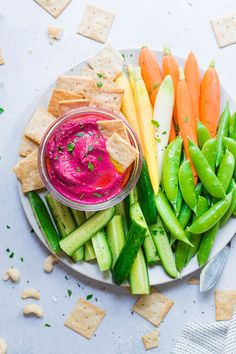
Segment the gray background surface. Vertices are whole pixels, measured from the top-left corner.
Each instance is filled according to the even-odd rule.
[[[54,19],[32,0],[1,0],[0,5],[0,46],[3,50],[6,61],[6,65],[0,67],[0,106],[4,106],[5,112],[0,118],[0,274],[13,265],[21,271],[22,279],[18,285],[0,281],[0,336],[7,341],[10,354],[78,354],[106,353],[113,354],[126,354],[143,353],[144,349],[140,337],[154,327],[145,320],[130,311],[136,298],[129,295],[126,290],[103,285],[71,272],[64,266],[60,264],[55,268],[53,274],[45,274],[42,269],[42,264],[48,252],[31,232],[31,228],[25,217],[18,198],[16,179],[11,170],[17,159],[17,150],[23,126],[30,117],[24,116],[24,111],[28,104],[33,102],[58,75],[88,56],[95,54],[101,45],[93,41],[77,35],[76,32],[86,1],[74,0],[58,19]],[[225,13],[236,11],[235,1],[231,0],[218,1],[206,0],[152,0],[118,0],[94,0],[93,4],[115,12],[117,16],[108,40],[117,48],[141,46],[143,43],[161,50],[164,45],[169,45],[175,54],[185,57],[189,50],[193,50],[197,56],[200,66],[206,67],[211,58],[215,58],[221,81],[232,97],[236,97],[236,68],[235,64],[236,52],[236,45],[220,50],[217,45],[208,20]],[[176,302],[174,306],[160,327],[160,347],[152,352],[168,354],[173,346],[174,339],[187,321],[214,321],[214,294],[200,295],[197,286],[187,285],[185,280],[158,288]],[[93,294],[92,302],[105,309],[108,313],[93,338],[89,341],[63,326],[65,315],[68,314],[79,297],[85,297],[89,294]],[[41,304],[45,313],[44,319],[24,318],[22,314],[22,306],[31,300],[21,301],[20,292],[29,285],[41,291]],[[235,251],[233,246],[218,288],[223,289],[236,289],[235,271],[236,265]],[[63,26],[64,34],[62,40],[52,46],[47,39],[47,26]],[[10,260],[7,248],[14,252],[14,257]],[[67,289],[72,289],[72,297],[67,297]],[[49,323],[51,327],[45,327],[44,323]],[[25,258],[22,263],[20,257]]]

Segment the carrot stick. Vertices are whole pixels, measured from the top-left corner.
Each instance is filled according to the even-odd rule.
[[[176,101],[177,103],[177,114],[178,122],[180,133],[183,139],[184,148],[185,150],[186,156],[190,161],[194,177],[195,183],[197,182],[197,175],[194,167],[191,161],[189,151],[189,147],[188,138],[190,138],[194,143],[198,144],[197,140],[196,121],[193,112],[191,98],[189,90],[187,83],[185,79],[184,73],[180,67],[179,69],[179,79],[177,89]]]
[[[172,119],[171,125],[169,137],[169,143],[175,139],[176,138],[176,134],[173,120]]]
[[[160,85],[162,81],[162,77],[160,68],[158,63],[152,51],[146,47],[143,47],[140,52],[139,59],[139,64],[141,68],[142,77],[145,83],[151,102],[154,107],[155,100]]]
[[[184,71],[186,80],[189,90],[191,98],[194,117],[196,120],[199,119],[199,115],[200,95],[200,88],[201,82],[200,73],[197,61],[195,55],[191,52],[190,52],[186,61]]]
[[[179,72],[178,65],[174,57],[171,53],[169,48],[168,47],[164,47],[163,52],[162,67],[162,71],[163,79],[167,74],[171,75],[173,82],[174,86],[175,96],[176,97],[176,94],[179,77]],[[175,100],[174,109],[173,118],[176,125],[177,125],[177,114],[176,99]]]
[[[215,62],[211,61],[207,70],[204,75],[202,79],[200,97],[200,119],[202,122],[208,129],[210,133],[211,137],[215,137],[219,120],[220,112],[220,84],[219,80],[218,75],[215,69]]]

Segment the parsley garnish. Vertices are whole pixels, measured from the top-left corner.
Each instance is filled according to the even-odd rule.
[[[93,149],[93,146],[91,145],[88,146],[88,150],[90,153]]]
[[[69,289],[67,289],[68,296],[71,297],[72,293],[73,292]]]
[[[77,143],[79,139],[77,138],[75,138],[74,141],[74,143]]]
[[[14,256],[14,252],[10,252],[12,253],[9,255],[9,259],[10,257],[12,259]]]
[[[7,230],[8,229],[10,229],[12,228],[8,225],[6,225]]]
[[[47,323],[45,323],[44,326],[47,327],[51,327],[51,325]]]
[[[8,249],[7,247],[6,252],[8,252],[9,254],[10,250],[9,247]]]
[[[161,139],[158,137],[157,137],[154,139],[158,142],[161,142]]]
[[[157,128],[159,128],[159,125],[158,121],[154,120],[151,120],[151,123]]]
[[[187,117],[186,116],[183,120],[185,121],[183,122],[188,122],[189,121]]]
[[[98,161],[102,161],[102,157],[98,157],[97,159]]]
[[[163,135],[167,134],[167,131],[163,131],[162,133]]]
[[[24,258],[22,257],[20,257],[20,261],[23,262],[24,260]]]
[[[106,76],[105,75],[101,73],[97,73],[98,78],[106,78]]]
[[[2,107],[0,107],[0,113],[1,115],[4,111],[4,108]]]
[[[88,295],[87,295],[86,299],[88,300],[92,299],[93,295],[94,294],[90,294]]]
[[[81,172],[81,171],[80,167],[77,167],[77,172]]]
[[[100,88],[104,85],[103,84],[102,82],[98,82],[97,85],[98,88]]]
[[[98,198],[101,198],[102,196],[102,194],[98,193],[93,193],[94,196]]]
[[[81,137],[82,137],[86,134],[83,132],[79,132],[81,133],[77,133],[76,136]]]
[[[156,89],[159,87],[159,83],[155,83],[155,85],[154,83],[152,87],[154,91]]]
[[[125,61],[125,54],[123,53],[121,53],[122,56]]]
[[[75,144],[71,142],[67,144],[67,148],[68,152],[72,153],[75,147]]]
[[[68,280],[68,276],[66,275],[65,274],[65,279]]]
[[[93,163],[89,161],[88,164],[88,169],[93,172],[94,171],[94,167]]]

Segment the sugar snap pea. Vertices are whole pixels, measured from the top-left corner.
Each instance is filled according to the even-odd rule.
[[[223,138],[223,145],[228,148],[228,149],[233,155],[235,159],[236,162],[236,141],[230,138],[224,137]],[[236,180],[236,167],[235,165],[234,176],[235,182]]]
[[[198,119],[197,126],[197,133],[198,143],[201,150],[206,141],[210,139],[211,137],[209,131],[205,125],[200,121]]]
[[[195,212],[196,212],[197,201],[197,197],[195,189],[194,180],[194,179],[190,163],[190,161],[188,160],[182,163],[179,170],[179,183],[182,195],[184,200],[189,207]]]
[[[234,112],[230,118],[229,125],[229,134],[228,136],[233,139],[236,140],[236,112]]]
[[[178,193],[178,172],[179,168],[182,149],[182,138],[179,136],[169,144],[165,152],[163,164],[162,179],[162,180],[164,187],[165,192],[168,199],[176,209],[176,205]]]
[[[188,249],[191,248],[188,244],[181,242],[183,241],[178,241],[177,243],[175,255],[175,261],[176,267],[179,272],[183,272],[182,271],[185,266]],[[186,230],[185,233],[186,236],[189,240],[191,235],[191,233],[190,232]]]
[[[197,255],[198,263],[200,267],[204,266],[207,262],[213,245],[217,234],[219,229],[219,220],[216,224],[203,235],[201,240]]]
[[[224,136],[228,137],[229,128],[230,114],[229,107],[229,103],[227,100],[225,107],[225,108],[221,115],[217,133],[217,140],[216,159],[216,166],[217,168],[220,164],[223,156],[223,141],[222,141]]]
[[[179,188],[177,198],[175,211],[175,215],[178,217],[179,214],[183,203],[183,198],[180,190]]]
[[[223,187],[224,191],[227,192],[229,186],[233,176],[235,165],[235,160],[233,155],[227,148],[224,155],[222,159],[217,173],[217,177]]]
[[[203,154],[211,167],[213,171],[215,171],[216,161],[216,149],[217,143],[216,138],[212,138],[208,140],[207,140],[203,146],[202,151]]]
[[[222,186],[217,177],[210,166],[207,160],[199,148],[189,139],[189,150],[192,161],[195,167],[199,177],[202,183],[208,192],[214,197],[220,199],[225,197],[225,193]]]
[[[236,207],[236,185],[233,179],[230,184],[228,192],[229,192],[233,191],[232,198],[230,206],[222,218],[220,222],[220,227],[222,227],[229,219],[234,212],[234,211]]]
[[[183,229],[186,227],[191,217],[192,213],[191,209],[188,206],[184,201],[182,207],[178,216],[178,220]],[[198,197],[201,194],[202,190],[202,184],[200,183],[198,183],[196,187],[196,193]]]
[[[223,216],[225,214],[231,203],[232,197],[232,192],[228,194],[227,194],[225,198],[217,202],[206,212],[194,221],[193,221],[192,225],[188,228],[189,231],[196,234],[200,234],[207,231],[217,223]]]

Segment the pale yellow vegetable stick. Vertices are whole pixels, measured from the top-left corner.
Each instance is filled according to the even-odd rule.
[[[153,115],[153,111],[152,107],[146,87],[141,75],[141,68],[129,65],[128,70],[133,87],[136,110],[138,115],[139,125],[142,136],[144,146],[145,156],[152,185],[154,193],[157,194],[159,186],[158,168],[156,148],[155,131],[154,127],[152,123]]]
[[[142,141],[142,137],[140,131],[139,125],[138,118],[135,105],[133,93],[128,79],[124,73],[122,72],[120,76],[117,77],[116,82],[119,87],[124,90],[124,92],[122,102],[121,110],[124,115],[129,123],[136,133],[140,141],[143,153],[144,155],[144,146]]]

